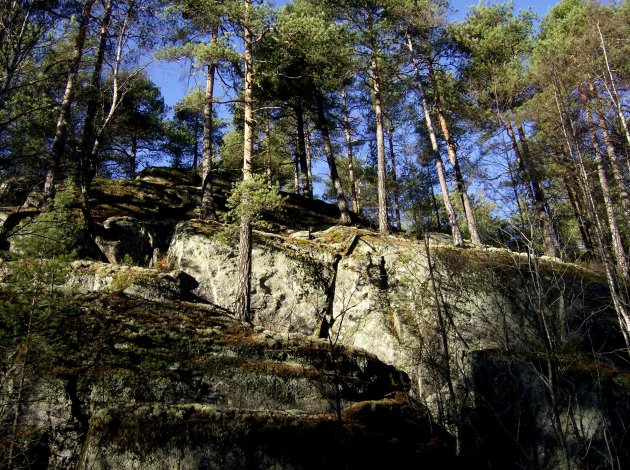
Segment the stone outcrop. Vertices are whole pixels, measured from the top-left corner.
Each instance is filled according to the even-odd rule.
[[[255,240],[253,274],[253,300],[257,322],[270,329],[318,336],[324,323],[332,341],[367,351],[411,375],[413,395],[427,405],[435,418],[457,435],[471,454],[487,456],[493,446],[506,439],[505,432],[479,439],[491,414],[512,440],[510,458],[519,460],[522,465],[549,468],[569,468],[578,460],[579,450],[589,445],[603,452],[608,444],[606,425],[621,427],[630,416],[624,406],[610,410],[607,398],[594,399],[592,390],[610,390],[615,397],[630,397],[625,381],[628,375],[616,351],[624,347],[602,277],[580,268],[550,259],[532,260],[525,255],[493,248],[456,248],[440,240],[416,241],[395,237],[382,237],[362,229],[335,227],[325,231],[310,233],[310,239],[259,233]],[[229,309],[236,278],[236,251],[218,240],[214,230],[204,233],[195,222],[183,222],[177,229],[168,255],[172,266],[189,273],[200,283],[194,294]],[[481,385],[492,375],[510,384],[513,395]],[[593,367],[620,371],[606,376],[588,374]],[[588,359],[591,350],[599,350],[598,359]],[[575,377],[582,377],[587,385],[574,383]],[[507,462],[495,453],[496,462]]]
[[[252,468],[310,468],[323,465],[334,468],[388,467],[412,454],[447,466],[449,450],[468,468],[564,468],[630,465],[630,443],[624,428],[630,419],[630,371],[603,275],[580,266],[489,247],[455,247],[448,236],[430,233],[424,241],[398,236],[382,237],[363,226],[336,227],[336,207],[290,195],[285,214],[266,214],[266,229],[254,231],[252,297],[256,328],[252,330],[229,318],[236,291],[237,248],[228,226],[196,219],[199,194],[198,179],[185,172],[149,168],[134,182],[99,182],[93,208],[99,231],[97,242],[111,263],[79,262],[73,265],[65,289],[79,293],[88,308],[70,331],[86,331],[76,350],[89,359],[76,361],[67,374],[47,375],[44,385],[52,390],[48,408],[75,410],[60,419],[54,435],[83,442],[79,448],[64,451],[100,468],[149,466],[153,468],[236,468],[239,461]],[[229,178],[217,178],[215,192],[216,207],[223,207],[230,187]],[[102,372],[93,372],[97,345],[105,345]],[[377,433],[373,426],[379,419],[386,423]],[[71,449],[56,441],[49,449]],[[364,455],[356,450],[363,447],[375,450]],[[137,364],[153,363],[146,371]]]
[[[74,293],[73,303],[82,307],[63,316],[63,325],[57,325],[57,342],[51,351],[36,358],[25,377],[19,429],[24,431],[14,436],[17,455],[15,465],[54,468],[128,469],[137,468],[227,469],[290,468],[358,468],[374,462],[447,463],[452,456],[451,439],[432,422],[427,412],[405,393],[408,387],[407,376],[366,353],[332,346],[326,341],[310,339],[296,334],[283,335],[245,326],[213,307],[182,302],[135,300],[121,293]]]

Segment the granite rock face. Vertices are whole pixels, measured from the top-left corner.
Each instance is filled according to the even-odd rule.
[[[24,446],[52,467],[121,468],[363,468],[402,466],[407,461],[430,467],[563,469],[630,466],[630,443],[625,423],[630,422],[630,370],[603,275],[578,265],[487,247],[455,247],[448,236],[430,233],[425,240],[375,234],[363,226],[336,226],[336,207],[290,195],[284,215],[266,215],[267,229],[254,231],[252,293],[255,329],[230,318],[236,290],[237,243],[221,223],[196,220],[199,195],[198,178],[180,170],[148,169],[134,182],[99,182],[95,189],[94,212],[101,250],[110,263],[81,261],[73,264],[63,290],[76,297],[63,323],[63,354],[58,352],[29,380],[30,406],[24,409]],[[216,179],[215,205],[224,205],[231,181]],[[2,276],[10,279],[10,266],[2,264]],[[0,417],[9,423],[12,411]]]
[[[347,227],[333,227],[325,231],[310,233],[310,240],[261,233],[255,237],[253,275],[256,322],[271,330],[316,336],[327,331],[334,342],[367,351],[410,375],[412,395],[427,405],[436,420],[445,425],[471,453],[487,454],[492,446],[480,448],[477,429],[484,428],[488,413],[495,413],[512,403],[513,396],[498,394],[507,401],[501,402],[479,379],[479,371],[489,367],[483,352],[498,352],[492,364],[493,373],[500,377],[510,376],[512,364],[520,363],[518,380],[511,381],[521,402],[533,401],[537,406],[518,409],[528,421],[528,432],[508,420],[500,425],[513,430],[518,445],[512,449],[522,465],[549,468],[571,468],[575,461],[566,458],[567,452],[577,460],[578,448],[589,443],[602,451],[607,447],[606,422],[622,426],[628,411],[607,411],[606,400],[594,401],[588,393],[578,393],[570,375],[561,373],[568,366],[578,369],[593,367],[586,357],[593,348],[610,357],[600,367],[624,370],[615,353],[622,345],[614,313],[608,305],[608,293],[602,279],[576,266],[549,259],[541,260],[534,271],[530,259],[525,255],[493,248],[457,248],[434,237],[426,242],[394,237],[382,237],[366,230]],[[171,266],[188,273],[200,283],[195,294],[229,309],[235,290],[237,252],[216,240],[216,234],[191,230],[191,221],[179,225],[168,255]],[[628,396],[623,380],[609,383],[617,396]]]
[[[324,465],[334,468],[358,468],[371,462],[449,462],[453,455],[449,435],[434,424],[425,409],[405,394],[409,383],[405,375],[366,353],[332,346],[327,341],[250,329],[213,307],[182,302],[135,300],[121,293],[74,293],[73,303],[82,308],[64,313],[58,354],[42,355],[25,376],[19,420],[19,433],[15,435],[14,464],[40,468],[223,468],[313,468]]]
[[[296,240],[272,234],[257,232],[254,236],[252,284],[252,305],[255,312],[255,323],[280,332],[297,332],[308,335],[317,329],[327,301],[326,288],[333,274],[330,264],[334,257],[334,252]],[[232,309],[237,287],[237,268],[238,252],[236,247],[221,236],[221,228],[211,223],[198,221],[189,221],[178,224],[168,254],[168,260],[172,268],[185,272],[198,281],[199,287],[193,292],[201,298],[227,309]]]

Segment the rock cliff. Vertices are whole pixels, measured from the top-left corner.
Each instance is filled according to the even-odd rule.
[[[404,236],[378,236],[363,222],[351,227],[336,226],[336,207],[291,196],[282,215],[267,214],[266,230],[254,232],[252,299],[256,329],[230,318],[236,287],[237,249],[222,225],[195,219],[199,195],[198,180],[186,171],[147,169],[133,182],[98,181],[92,208],[98,225],[94,260],[73,263],[61,289],[73,298],[63,324],[63,355],[42,361],[41,372],[28,376],[30,399],[20,418],[31,434],[20,444],[31,450],[33,466],[100,468],[329,468],[389,467],[404,463],[491,468],[567,468],[630,465],[625,424],[630,418],[630,370],[604,280],[597,270],[495,248],[455,248],[446,236],[435,234],[418,241]],[[228,175],[218,175],[215,200],[222,207],[230,187]],[[34,215],[3,209],[6,228]],[[15,412],[5,407],[3,435],[9,436]]]

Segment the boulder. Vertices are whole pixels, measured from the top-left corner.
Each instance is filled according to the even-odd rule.
[[[132,217],[110,217],[104,223],[99,236],[95,237],[95,242],[111,264],[123,264],[149,267],[157,263],[169,240],[172,223],[168,221],[160,222],[143,222]]]
[[[275,331],[311,334],[317,330],[322,317],[321,313],[327,306],[327,287],[331,280],[334,253],[303,241],[255,231],[254,236],[252,275],[252,307],[255,313],[255,323],[264,325]],[[171,268],[183,271],[196,279],[200,286],[194,291],[199,297],[227,309],[232,310],[237,288],[237,272],[238,250],[219,225],[201,221],[181,222],[177,227],[168,254]]]
[[[65,285],[70,289],[79,289],[91,292],[119,292],[131,298],[142,299],[153,301],[178,300],[197,300],[196,296],[192,292],[198,285],[195,279],[181,271],[161,272],[134,266],[117,265],[88,261],[79,261],[72,263],[69,276]]]

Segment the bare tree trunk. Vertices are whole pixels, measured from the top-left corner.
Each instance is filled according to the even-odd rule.
[[[422,107],[425,120],[431,143],[433,156],[435,163],[443,200],[445,206],[455,246],[463,246],[463,239],[459,225],[458,225],[456,213],[451,201],[446,178],[446,172],[442,158],[439,152],[437,137],[430,113],[423,85],[421,81],[420,72],[418,68],[417,61],[413,58],[414,65],[418,87],[418,91]],[[408,44],[411,53],[413,53],[413,45],[409,39]]]
[[[549,216],[547,203],[541,186],[531,166],[529,150],[524,132],[521,126],[517,126],[518,133],[521,145],[523,149],[522,152],[517,140],[512,123],[509,117],[503,116],[503,121],[511,141],[517,164],[517,166],[522,182],[527,190],[528,197],[536,219],[538,227],[542,235],[545,254],[554,257],[558,256],[557,238],[553,229],[553,225]]]
[[[597,23],[597,28],[600,40],[602,50],[605,61],[607,73],[610,80],[610,85],[605,84],[610,97],[616,110],[622,126],[628,145],[630,145],[630,131],[629,133],[627,122],[624,115],[617,89],[613,73],[612,72],[609,61],[605,41],[598,21]]]
[[[297,137],[297,151],[300,167],[300,172],[302,183],[302,191],[304,196],[311,199],[313,196],[309,184],[308,169],[308,165],[306,157],[306,144],[304,126],[304,109],[300,100],[294,107],[294,111],[296,115]]]
[[[393,135],[394,131],[393,126],[389,126],[387,130],[389,145],[392,183],[393,201],[393,207],[398,230],[402,229],[400,206],[400,197],[397,176],[396,162]]]
[[[602,193],[608,221],[608,227],[612,240],[612,246],[616,261],[622,276],[627,278],[629,274],[629,264],[624,249],[617,219],[613,203],[612,195],[604,160],[599,144],[596,131],[596,126],[591,111],[588,107],[588,100],[586,95],[583,90],[580,90],[580,96],[585,109],[587,124],[593,147],[595,160],[597,166],[600,186]]]
[[[380,73],[376,53],[376,46],[373,44],[371,62],[372,84],[372,95],[376,124],[377,158],[378,188],[378,216],[379,232],[386,236],[389,232],[387,206],[386,167],[385,154],[383,116],[383,109],[381,91]]]
[[[74,100],[75,87],[84,50],[86,36],[90,20],[91,9],[97,0],[86,0],[83,6],[81,17],[74,46],[73,55],[70,64],[64,95],[61,104],[51,151],[51,161],[45,178],[44,197],[47,199],[54,196],[55,190],[55,179],[57,178],[61,163],[61,158],[64,151],[67,137],[67,131],[71,108]]]
[[[94,229],[89,204],[89,196],[91,183],[96,173],[97,163],[94,159],[98,156],[92,153],[97,135],[95,125],[96,116],[98,109],[101,87],[101,78],[113,6],[113,0],[107,0],[103,14],[94,67],[90,81],[90,93],[87,105],[80,148],[78,149],[77,164],[78,179],[81,192],[81,202],[82,210],[88,232],[93,233]]]
[[[346,224],[351,223],[351,219],[346,198],[339,178],[331,142],[329,132],[327,120],[325,114],[323,98],[319,93],[316,97],[317,105],[317,123],[323,140],[325,152],[329,169],[331,181],[336,194],[337,204],[340,211],[341,223]]]
[[[621,201],[625,214],[626,223],[630,223],[630,196],[628,192],[628,185],[625,178],[621,162],[615,150],[608,128],[605,116],[602,108],[599,102],[596,90],[593,83],[589,81],[589,90],[591,99],[594,101],[596,114],[604,142],[618,190]]]
[[[294,156],[294,193],[296,194],[300,194],[300,187],[299,166],[299,158],[296,151],[296,153]]]
[[[268,189],[272,189],[273,186],[271,160],[271,119],[268,111],[265,118],[265,169],[267,184]]]
[[[204,98],[204,122],[203,137],[202,160],[202,191],[201,218],[205,220],[216,220],[216,214],[214,205],[214,201],[212,180],[213,158],[213,108],[214,98],[213,98],[216,63],[211,61],[207,66],[206,81],[206,86]],[[213,24],[211,29],[212,43],[216,43],[218,39],[218,24]]]
[[[344,89],[342,93],[343,121],[346,142],[348,162],[348,175],[350,190],[350,197],[353,211],[358,214],[360,211],[357,195],[354,166],[354,157],[352,141],[351,127],[348,107],[346,90]]]
[[[625,296],[628,290],[621,287],[627,283],[627,279],[619,278],[617,270],[607,254],[604,230],[596,209],[596,204],[593,197],[593,191],[590,187],[589,178],[580,154],[578,145],[575,138],[575,130],[570,118],[568,117],[572,132],[569,133],[565,124],[565,118],[561,108],[559,99],[556,92],[555,99],[561,125],[569,152],[580,176],[582,188],[589,212],[594,223],[597,253],[604,266],[608,285],[620,328],[626,344],[627,351],[630,355],[630,311],[628,307],[628,300]]]
[[[305,148],[307,167],[308,182],[307,182],[310,193],[313,194],[313,185],[312,162],[312,152],[311,137],[311,133],[307,125],[307,129],[305,133]]]
[[[244,145],[243,168],[243,182],[253,179],[254,116],[253,103],[253,44],[254,40],[252,32],[248,24],[250,19],[252,0],[245,0],[244,51],[245,78],[244,83]],[[244,209],[241,216],[239,228],[239,247],[238,280],[235,308],[235,315],[242,320],[251,323],[253,319],[251,308],[251,281],[252,259],[252,227],[250,214]],[[247,204],[248,195],[246,190],[242,196],[247,200],[240,202]]]
[[[131,14],[135,5],[135,1],[129,1],[127,11],[119,32],[117,40],[116,53],[112,76],[112,98],[110,107],[96,134],[93,147],[91,151],[92,155],[91,158],[96,162],[100,149],[102,136],[105,130],[113,118],[114,114],[120,103],[120,82],[119,84],[120,73],[127,30]]]
[[[135,179],[137,170],[137,150],[138,140],[136,135],[132,135],[131,138],[130,159],[129,162],[129,174],[131,180]]]
[[[442,106],[438,85],[433,70],[434,69],[430,61],[428,65],[429,76],[434,89],[436,110],[444,138],[446,142],[448,156],[453,168],[458,192],[461,198],[471,238],[471,242],[475,245],[481,245],[481,242],[471,203],[468,195],[466,185],[459,164],[455,143],[450,132]]]

